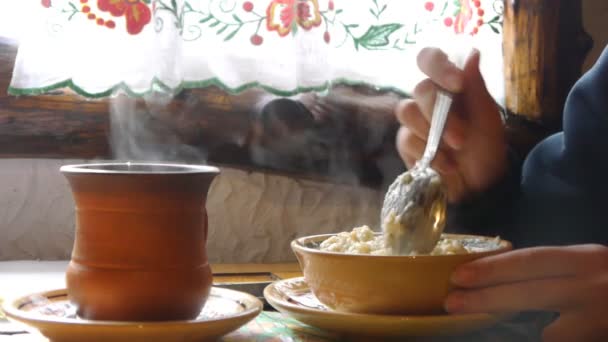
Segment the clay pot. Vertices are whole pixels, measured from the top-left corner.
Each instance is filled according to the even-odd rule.
[[[77,314],[85,319],[124,321],[149,321],[194,319],[198,316],[210,292],[212,276],[206,253],[207,219],[205,206],[207,192],[213,179],[219,172],[217,168],[205,166],[133,163],[110,163],[62,166],[61,171],[68,180],[72,190],[76,206],[76,232],[72,255],[66,278],[69,298],[78,308]]]

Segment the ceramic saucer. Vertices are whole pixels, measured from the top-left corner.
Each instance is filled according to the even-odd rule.
[[[320,303],[312,293],[303,277],[277,281],[267,286],[264,291],[265,298],[275,309],[296,319],[301,322],[317,328],[348,335],[357,335],[383,337],[426,336],[459,335],[488,327],[507,317],[487,314],[416,316],[385,315],[358,314],[335,311]]]
[[[75,307],[68,301],[66,289],[35,294],[8,301],[2,307],[8,319],[26,324],[29,330],[37,331],[54,342],[83,341],[126,341],[130,342],[141,341],[189,341],[214,340],[240,327],[257,316],[262,310],[262,302],[250,294],[237,291],[213,287],[205,307],[197,318],[192,320],[153,322],[133,322],[95,321],[78,318],[75,314]]]

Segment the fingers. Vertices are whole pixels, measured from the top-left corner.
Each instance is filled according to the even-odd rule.
[[[444,52],[437,48],[423,48],[417,57],[418,66],[422,72],[429,76],[432,81],[442,87],[451,92],[458,93],[462,91],[464,80],[463,72],[450,61]]]
[[[413,167],[416,161],[422,154],[421,150],[424,143],[425,142],[418,137],[410,130],[406,127],[402,126],[399,130],[397,134],[397,148],[400,155],[402,159],[406,164],[409,170]]]
[[[397,108],[396,112],[396,116],[399,122],[406,127],[421,140],[426,141],[428,135],[430,124],[422,113],[417,103],[413,100],[405,100],[400,102]]]
[[[451,313],[480,313],[484,312],[503,313],[530,310],[540,310],[559,311],[580,304],[580,294],[589,291],[584,282],[571,276],[566,278],[555,278],[505,284],[473,290],[456,290],[449,294],[445,302],[445,310]]]
[[[412,168],[417,160],[421,158],[425,149],[426,141],[421,139],[406,126],[402,126],[399,130],[397,136],[397,145],[400,156],[405,162],[408,168]],[[456,163],[450,158],[449,158],[445,151],[440,148],[437,153],[431,165],[432,169],[433,168],[443,175],[452,173],[456,171]]]
[[[398,120],[401,124],[406,126],[419,138],[426,141],[429,132],[431,112],[425,115],[420,106],[424,104],[416,98],[416,101],[412,100],[405,100],[400,103],[396,110],[396,115]],[[447,146],[455,150],[460,150],[464,144],[465,138],[466,122],[456,113],[450,113],[444,130],[443,139]],[[424,90],[420,90],[419,99],[426,96]],[[429,84],[434,94],[434,88],[431,82]],[[431,104],[431,111],[434,104]]]
[[[416,85],[413,91],[413,97],[417,104],[420,111],[430,123],[437,92],[437,87],[432,80],[427,78]]]
[[[598,253],[603,246],[593,245],[580,245],[567,247],[539,247],[522,249],[483,258],[474,261],[458,267],[453,274],[451,279],[454,284],[460,287],[469,288],[491,286],[496,284],[554,277],[562,277],[571,276],[588,269],[598,263],[606,253]]]
[[[469,119],[475,122],[483,128],[499,117],[499,108],[492,97],[487,88],[480,70],[480,54],[478,50],[474,49],[468,59],[464,69],[464,83],[463,87],[466,89],[463,93],[463,100],[466,104],[466,108],[477,109],[475,110],[470,110],[470,115]]]
[[[481,56],[479,50],[473,49],[467,60],[463,70],[464,81],[467,87],[471,87],[476,92],[483,91],[487,93],[487,89],[480,70],[480,62]]]

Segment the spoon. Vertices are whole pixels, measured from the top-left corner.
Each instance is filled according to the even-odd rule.
[[[409,170],[398,176],[388,189],[385,197],[381,214],[381,224],[384,235],[386,247],[395,255],[409,255],[430,253],[437,243],[445,227],[447,202],[447,191],[440,176],[430,165],[435,157],[442,135],[450,106],[452,102],[452,94],[444,90],[439,90],[433,110],[428,140],[422,158]]]

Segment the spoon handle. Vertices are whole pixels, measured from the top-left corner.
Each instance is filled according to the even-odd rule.
[[[423,155],[419,162],[420,167],[423,168],[429,167],[435,156],[441,139],[449,111],[452,101],[452,94],[443,90],[438,90],[437,97],[434,106],[431,121],[429,136]]]

